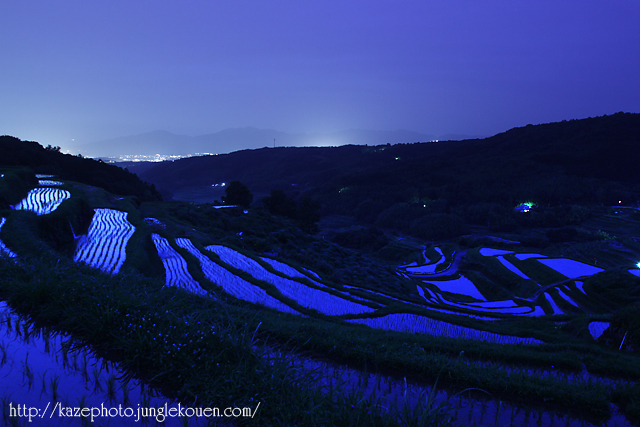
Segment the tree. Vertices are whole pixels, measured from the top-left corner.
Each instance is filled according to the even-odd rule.
[[[300,228],[307,233],[314,234],[319,231],[317,223],[321,218],[319,202],[307,196],[303,197],[298,206],[294,199],[288,197],[283,190],[272,190],[271,195],[262,199],[264,205],[271,214],[283,216],[295,220]]]
[[[297,213],[299,225],[302,230],[310,234],[314,234],[318,232],[319,228],[317,224],[321,217],[320,210],[320,204],[316,201],[307,196],[305,196],[302,200],[298,208],[298,212]]]
[[[239,181],[232,181],[225,189],[225,196],[222,197],[222,201],[226,204],[234,205],[238,205],[242,207],[249,207],[253,200],[253,195],[250,191],[248,187]]]
[[[286,196],[283,190],[279,189],[277,190],[271,190],[270,196],[263,198],[263,204],[271,214],[286,216],[293,219],[296,215],[296,201]]]

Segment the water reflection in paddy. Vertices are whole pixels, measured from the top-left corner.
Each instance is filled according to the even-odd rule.
[[[159,425],[157,418],[149,417],[142,422],[138,418],[138,410],[163,406],[177,408],[177,404],[169,399],[151,391],[136,381],[121,381],[122,373],[114,364],[95,357],[88,349],[69,350],[70,337],[42,329],[34,330],[7,309],[5,303],[0,302],[0,404],[2,408],[0,426],[25,425],[46,425],[147,426]],[[591,423],[581,418],[579,413],[571,415],[546,409],[517,407],[500,401],[478,392],[451,393],[413,382],[410,378],[402,378],[366,373],[340,365],[306,358],[290,357],[291,364],[305,372],[314,371],[319,373],[317,386],[334,395],[357,391],[364,399],[384,409],[426,406],[431,395],[431,403],[449,402],[446,412],[452,414],[461,425],[498,426],[620,426],[630,426],[623,417],[616,414],[609,420]],[[110,410],[130,408],[130,417],[99,417],[92,425],[88,419],[59,417],[60,406],[67,408],[105,408]],[[40,415],[46,410],[44,419],[34,418],[31,424],[23,416],[17,424],[11,417],[10,404],[15,408],[20,405],[38,409]],[[165,418],[165,426],[196,426],[207,425],[207,420]],[[282,357],[277,351],[263,356],[278,359]],[[217,418],[218,425],[233,425]]]
[[[411,411],[418,407],[425,408],[443,405],[441,414],[451,414],[460,426],[505,427],[627,427],[632,426],[613,404],[610,419],[590,419],[579,413],[569,413],[539,406],[516,405],[495,398],[488,393],[474,388],[463,392],[453,392],[442,389],[442,383],[428,385],[414,381],[410,378],[369,373],[332,362],[289,355],[289,360],[292,367],[301,368],[303,372],[314,371],[319,379],[319,386],[328,394],[351,392],[392,414],[398,409],[402,412],[405,408]],[[550,372],[524,369],[523,372],[542,377],[554,374]],[[578,381],[587,379],[584,375],[570,374],[564,379]],[[266,356],[278,359],[283,357],[279,351],[273,351]],[[590,377],[595,381],[609,382],[609,380]]]
[[[87,347],[77,350],[72,350],[69,336],[54,333],[46,329],[34,329],[9,310],[5,302],[0,302],[0,404],[2,408],[0,426],[29,425],[38,426],[79,425],[114,426],[205,426],[209,420],[192,418],[188,419],[166,416],[168,408],[178,408],[178,404],[154,391],[135,380],[127,381],[115,364],[95,357]],[[89,418],[81,418],[80,408],[92,408],[96,417],[92,424]],[[32,417],[29,424],[29,413]]]

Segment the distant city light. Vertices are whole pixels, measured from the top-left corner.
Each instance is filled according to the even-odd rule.
[[[636,265],[639,269],[640,267],[640,263],[639,261]]]
[[[108,157],[101,158],[108,163],[119,162],[158,162],[180,160],[178,159],[193,157],[215,155],[212,153],[194,153],[196,154],[178,155],[165,155],[161,154],[149,155],[123,155],[118,157],[106,158]]]

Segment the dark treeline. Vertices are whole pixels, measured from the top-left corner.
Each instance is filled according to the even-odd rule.
[[[323,214],[344,214],[354,216],[362,223],[401,230],[426,238],[447,238],[464,233],[466,225],[477,224],[504,231],[524,226],[563,227],[580,224],[590,213],[577,205],[589,207],[636,204],[640,197],[640,114],[618,113],[608,116],[521,127],[485,139],[372,146],[317,147],[246,150],[223,155],[192,158],[160,164],[141,174],[143,178],[171,191],[233,180],[240,180],[253,191],[266,192],[279,188],[292,198],[312,197],[320,202]],[[523,202],[534,202],[537,207],[527,216],[513,210]]]
[[[76,181],[103,188],[115,194],[136,196],[143,200],[161,200],[160,194],[156,191],[155,186],[144,182],[136,175],[116,166],[107,164],[101,161],[60,153],[60,147],[44,147],[36,142],[25,141],[9,136],[0,136],[0,166],[15,166],[30,167],[38,174],[51,174],[61,179]]]

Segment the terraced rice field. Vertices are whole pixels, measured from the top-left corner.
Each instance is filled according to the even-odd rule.
[[[318,279],[320,279],[320,276],[315,272],[310,270],[303,267],[304,272],[305,271],[313,276],[314,276]]]
[[[209,245],[206,249],[217,254],[223,262],[251,274],[254,278],[265,281],[275,286],[282,295],[295,301],[303,307],[314,309],[324,314],[331,315],[358,314],[375,311],[373,308],[351,301],[321,290],[312,288],[300,282],[277,275],[270,272],[256,261],[227,247],[219,245]]]
[[[449,301],[438,293],[440,300],[440,307],[462,308],[479,314],[470,314],[465,312],[437,309],[435,310],[440,312],[473,318],[481,320],[496,321],[496,314],[501,313],[530,315],[534,312],[528,306],[519,306],[511,308],[480,309]],[[435,309],[429,308],[431,310]]]
[[[558,292],[561,297],[566,301],[572,305],[576,307],[579,307],[577,303],[567,295],[560,289],[557,289]]]
[[[503,300],[501,301],[495,301],[477,302],[473,302],[464,304],[464,305],[477,307],[484,308],[498,309],[520,307],[512,300]]]
[[[609,322],[591,322],[588,327],[589,331],[594,339],[598,339],[610,325]]]
[[[461,275],[458,279],[438,281],[434,279],[421,281],[436,287],[439,291],[473,297],[483,302],[457,302],[425,287],[417,286],[417,293],[428,303],[440,305],[444,308],[453,310],[460,309],[470,310],[478,317],[485,318],[499,313],[520,316],[541,316],[547,314],[564,314],[564,310],[558,305],[558,298],[580,310],[580,306],[567,292],[580,292],[584,294],[583,282],[577,281],[573,284],[564,284],[565,291],[559,286],[553,287],[558,293],[544,293],[545,298],[549,304],[550,310],[546,314],[541,306],[520,305],[512,300],[488,301],[472,281]],[[521,261],[530,259],[556,271],[565,277],[572,278],[589,276],[603,271],[603,269],[570,259],[562,258],[548,258],[544,255],[535,253],[514,253],[514,251],[489,248],[481,248],[478,253],[483,256],[496,258],[504,269],[504,276],[514,274],[522,279],[531,280],[540,286],[536,279],[538,278],[536,268],[529,265],[526,274],[510,260],[505,255],[513,254],[514,259]],[[562,276],[544,279],[541,275],[538,280],[545,280],[551,284]],[[640,276],[640,269],[630,269],[629,273]],[[398,266],[400,273],[408,270],[407,265]],[[452,312],[456,314],[470,316],[469,312],[461,313]],[[525,300],[534,301],[531,299],[520,297]],[[413,278],[419,277],[414,274]]]
[[[312,279],[298,270],[284,263],[270,258],[264,257],[260,257],[260,259],[267,263],[277,271],[283,274],[292,278],[303,278],[311,280],[313,284],[322,287],[326,285],[324,285]],[[318,278],[317,274],[305,269],[308,272]]]
[[[510,262],[501,255],[497,256],[496,255],[496,259],[508,269],[520,277],[528,280],[532,280],[530,278]]]
[[[511,254],[515,252],[513,251],[488,248],[481,248],[479,251],[480,254],[484,256],[491,256],[502,255]]]
[[[549,293],[545,292],[544,294],[545,298],[548,302],[553,310],[553,314],[564,314],[564,311],[558,307],[558,306],[554,300]]]
[[[178,238],[175,243],[182,248],[186,249],[192,255],[198,259],[203,272],[206,277],[221,288],[230,295],[241,300],[271,308],[285,313],[300,314],[299,312],[266,293],[265,290],[241,278],[213,261],[199,251],[190,240],[182,238]]]
[[[475,314],[446,310],[440,310],[429,307],[429,309],[439,311],[486,320],[496,320],[490,316],[507,314],[521,316],[541,316],[546,314],[540,306],[519,305],[512,300],[487,301],[472,281],[461,275],[458,279],[450,280],[422,280],[422,282],[435,286],[439,291],[468,296],[478,299],[478,302],[456,302],[446,298],[441,294],[425,287],[417,286],[418,294],[428,302],[455,310],[457,308],[477,313]],[[517,271],[521,278],[531,279],[502,256],[514,252],[487,248],[482,248],[479,252],[485,256],[498,258],[503,266],[513,272]],[[524,259],[543,256],[538,254],[522,254]]]
[[[74,343],[68,334],[52,334],[30,327],[27,322],[8,308],[5,302],[0,301],[0,389],[0,426],[110,426],[127,427],[154,426],[178,427],[186,425],[181,418],[166,416],[163,423],[158,423],[153,413],[139,419],[135,408],[146,407],[160,408],[167,403],[177,411],[178,404],[137,380],[126,380],[126,373],[116,364],[96,356],[89,347],[68,345]],[[23,416],[10,415],[10,401],[15,409],[17,405],[41,409],[44,414],[36,416],[25,411]],[[97,409],[87,418],[71,417],[63,408],[70,409],[74,406]],[[206,426],[208,419],[192,417],[188,421],[189,426]],[[134,410],[133,416],[124,416],[127,407]],[[133,333],[139,333],[134,326]],[[61,406],[54,410],[56,404]]]
[[[166,274],[166,286],[173,286],[180,287],[198,295],[206,295],[207,292],[203,289],[197,281],[196,282],[188,271],[186,260],[174,249],[170,245],[167,239],[157,234],[153,233],[152,240],[161,259],[165,268]]]
[[[82,262],[111,274],[117,274],[126,259],[126,245],[135,231],[135,227],[127,220],[127,212],[108,209],[95,209],[95,213],[92,219],[87,235],[83,235],[78,240],[74,260],[78,262]]]
[[[0,240],[0,255],[3,254],[10,257],[16,257],[16,254],[13,252]],[[0,217],[0,232],[2,228],[6,221],[6,218],[2,217],[1,219]]]
[[[13,209],[20,210],[27,210],[35,212],[38,215],[46,215],[56,210],[64,200],[69,199],[71,195],[68,191],[56,188],[42,187],[33,189],[28,193],[27,197],[17,204]]]
[[[604,269],[586,264],[575,260],[563,258],[555,258],[553,259],[538,259],[539,262],[557,271],[561,274],[569,278],[575,278],[592,275],[604,271]]]
[[[515,257],[519,260],[523,260],[531,258],[542,258],[546,257],[545,255],[530,253],[518,253],[520,254],[515,254]]]
[[[328,287],[315,279],[320,279],[319,274],[302,267],[300,268],[308,274],[303,273],[291,266],[282,262],[266,257],[261,257],[259,258],[268,264],[277,271],[286,277],[296,279],[304,279],[308,280],[318,288]],[[360,301],[371,302],[370,300],[360,297],[360,296],[348,294],[349,298],[355,299]],[[340,292],[334,289],[335,292]]]
[[[59,181],[51,180],[39,180],[39,185],[44,186],[56,186],[63,185],[63,182]]]
[[[406,313],[397,313],[375,318],[357,319],[348,320],[349,322],[363,324],[374,328],[386,330],[392,330],[400,332],[417,333],[456,338],[463,339],[471,339],[503,344],[541,344],[541,341],[531,338],[522,338],[492,333],[464,327],[418,315]]]
[[[510,300],[471,303],[458,303],[447,300],[441,295],[437,295],[442,303],[452,307],[456,307],[481,312],[486,315],[490,315],[496,313],[505,314],[512,314],[517,315],[524,314],[531,315],[535,311],[530,307],[517,305],[514,301]],[[479,305],[481,304],[487,304],[485,305]]]
[[[439,247],[434,247],[434,249],[440,256],[438,260],[434,263],[430,263],[421,265],[417,265],[415,262],[410,264],[405,265],[400,267],[404,269],[404,272],[409,275],[419,275],[432,274],[436,272],[437,267],[444,263],[446,259],[442,251]],[[429,261],[425,255],[426,249],[422,254],[424,258],[427,263]]]
[[[458,279],[438,281],[434,280],[428,280],[430,281],[423,280],[423,282],[431,284],[438,287],[442,291],[464,295],[472,297],[482,301],[486,301],[486,299],[475,286],[472,281],[461,275]]]
[[[428,264],[432,261],[426,256],[426,248],[422,253],[422,257],[424,261],[419,262],[412,262],[407,264],[401,265],[398,267],[401,268],[410,267],[420,265]],[[441,255],[443,255],[441,251],[438,247],[434,247],[434,250],[440,254]]]
[[[345,284],[343,288],[350,289],[349,294],[350,297],[363,301],[370,302],[374,302],[379,304],[378,299],[370,297],[368,298],[364,298],[354,295],[355,291],[359,291],[361,293],[376,295],[383,298],[387,300],[395,301],[399,302],[403,304],[416,305],[422,307],[422,305],[417,304],[410,302],[409,303],[406,299],[402,299],[368,289],[362,288],[346,285]]]
[[[533,258],[536,260],[530,262],[538,262],[545,266],[550,268],[568,278],[587,277],[605,270],[604,269],[567,258],[546,258],[545,255],[529,253],[520,253],[512,255],[520,261]],[[513,251],[507,251],[499,249],[485,248],[480,248],[479,253],[486,257],[494,257],[508,270],[523,279],[531,280],[537,283],[536,279],[537,277],[535,268],[528,269],[529,275],[525,273],[517,267],[503,255],[513,254]],[[554,314],[559,314],[564,312],[558,305],[554,298],[561,298],[575,307],[580,308],[578,303],[559,287],[555,287],[559,294],[554,296],[545,293],[545,297],[549,303]],[[564,285],[567,291],[575,290],[585,293],[583,286],[583,282],[575,281],[575,288]],[[441,287],[441,282],[432,281],[428,282],[446,291],[471,296],[469,292],[456,292],[455,289],[445,289]],[[535,307],[535,315],[543,315],[544,313],[541,307]],[[640,270],[633,270],[632,268],[629,272],[640,276]],[[448,305],[456,305],[449,301]],[[470,303],[463,303],[460,305],[467,305]],[[493,301],[497,304],[501,301]],[[514,312],[511,314],[520,314]]]
[[[145,222],[146,222],[150,225],[154,225],[158,226],[162,228],[166,228],[166,225],[160,221],[155,218],[144,218]]]

